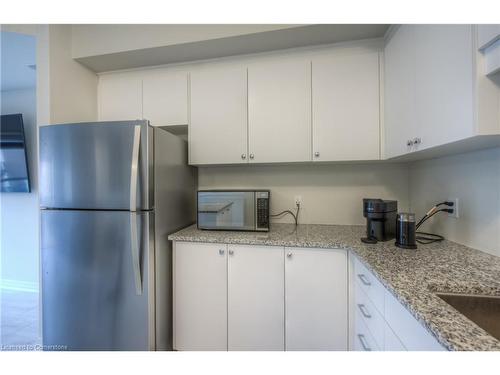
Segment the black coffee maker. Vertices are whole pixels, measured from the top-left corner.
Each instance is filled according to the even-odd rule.
[[[396,232],[397,206],[397,201],[393,200],[386,200],[365,198],[363,201],[363,215],[367,220],[367,224],[366,233],[367,237],[361,238],[361,242],[373,244],[379,241],[387,241],[395,238]]]

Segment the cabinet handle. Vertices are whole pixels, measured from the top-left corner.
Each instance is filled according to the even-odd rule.
[[[407,144],[406,142],[407,146],[411,146],[415,143],[411,140],[407,140]]]
[[[246,159],[246,154],[241,154],[241,159],[244,159],[242,160]]]
[[[254,159],[254,154],[252,153],[249,155],[250,159]]]
[[[357,305],[360,311],[365,318],[370,318],[372,317],[370,313],[368,311],[365,305],[363,304],[359,304]]]
[[[366,340],[365,335],[361,334],[357,334],[358,338],[362,346],[365,351],[370,351],[372,350],[368,344]]]
[[[290,258],[292,257],[292,253],[290,251],[288,254],[287,252],[287,257]]]
[[[371,284],[371,283],[366,277],[364,274],[358,274],[358,277],[364,285],[370,286]]]
[[[224,250],[223,249],[219,249],[219,253],[220,255],[224,255]]]
[[[319,157],[320,155],[320,154],[317,150],[314,154],[315,157]]]
[[[234,251],[232,250],[230,250],[228,251],[229,255],[233,255],[234,253]]]

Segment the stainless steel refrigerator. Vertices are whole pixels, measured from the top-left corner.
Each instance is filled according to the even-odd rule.
[[[167,239],[167,235],[195,221],[195,170],[187,165],[187,145],[185,141],[163,129],[150,127],[147,121],[129,121],[67,124],[40,127],[40,177],[42,300],[42,338],[46,349],[81,350],[171,350],[172,325],[171,310],[171,245]]]

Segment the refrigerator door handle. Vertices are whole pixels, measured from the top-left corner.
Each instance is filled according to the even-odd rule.
[[[137,295],[142,295],[142,280],[140,258],[140,250],[137,226],[137,214],[131,211],[130,215],[131,251],[134,276],[136,292]]]
[[[141,129],[140,125],[136,125],[134,128],[134,133],[132,153],[130,181],[130,211],[136,211],[137,207],[137,195],[138,173],[139,153]]]

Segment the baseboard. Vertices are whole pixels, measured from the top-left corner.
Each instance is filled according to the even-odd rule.
[[[18,280],[5,279],[1,279],[0,282],[0,289],[9,290],[21,291],[26,292],[39,292],[39,288],[38,283],[22,281]]]

